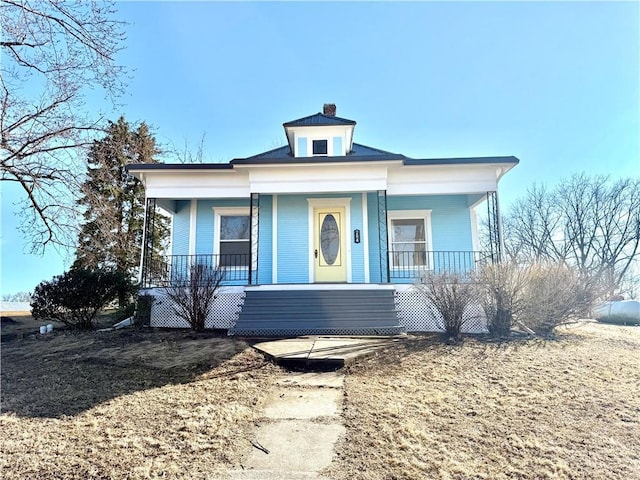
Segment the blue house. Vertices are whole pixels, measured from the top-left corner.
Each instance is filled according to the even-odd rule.
[[[172,235],[167,256],[153,259],[149,243],[153,237],[145,234],[141,279],[144,290],[156,297],[151,320],[153,326],[187,327],[174,313],[164,289],[187,274],[191,265],[202,264],[218,267],[224,274],[224,288],[217,297],[208,327],[228,329],[231,335],[390,334],[408,330],[433,330],[441,327],[431,311],[416,296],[411,287],[422,276],[440,272],[465,274],[482,263],[499,259],[501,248],[497,195],[499,179],[519,162],[515,156],[435,159],[412,158],[354,142],[355,121],[337,117],[335,104],[325,104],[322,112],[284,123],[287,145],[263,153],[222,164],[152,164],[130,165],[129,172],[145,184],[147,200],[146,232],[153,230],[155,207],[160,207],[172,217]],[[490,247],[482,252],[478,240],[477,209],[488,212]]]

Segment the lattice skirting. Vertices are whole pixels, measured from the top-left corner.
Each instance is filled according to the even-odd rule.
[[[435,332],[444,331],[442,316],[437,312],[433,306],[428,304],[411,285],[396,285],[395,301],[401,326],[405,328],[407,332]],[[228,329],[234,326],[244,300],[244,287],[226,287],[217,296],[211,313],[207,319],[205,327],[215,329]],[[189,328],[187,322],[176,315],[173,310],[172,301],[168,298],[164,289],[160,288],[154,288],[143,292],[155,296],[151,311],[151,326],[167,328]],[[488,333],[486,317],[481,305],[474,303],[467,308],[464,314],[464,324],[462,329],[463,333]],[[349,334],[347,331],[340,334]],[[302,331],[295,334],[303,334]],[[377,334],[388,334],[378,332]]]
[[[408,332],[437,332],[444,331],[444,326],[442,317],[432,304],[428,303],[412,286],[403,286],[399,285],[396,287],[395,300],[396,306],[401,325],[405,327]],[[462,333],[488,333],[486,317],[484,310],[479,303],[473,303],[464,311]]]
[[[214,301],[212,310],[205,323],[205,328],[212,329],[229,329],[236,321],[242,304],[244,300],[244,287],[225,287],[216,297]],[[165,289],[161,288],[148,289],[145,293],[154,296],[155,300],[152,305],[150,327],[175,328],[189,328],[188,323],[176,315],[173,309],[173,303],[166,293]]]

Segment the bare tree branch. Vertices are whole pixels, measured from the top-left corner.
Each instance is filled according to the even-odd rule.
[[[102,129],[103,117],[93,118],[85,112],[84,93],[89,89],[101,88],[113,104],[123,90],[122,77],[125,71],[113,61],[124,40],[123,23],[113,19],[114,3],[95,1],[58,2],[53,0],[1,0],[0,16],[3,27],[3,37],[0,43],[3,57],[0,80],[0,180],[20,184],[25,200],[18,205],[22,218],[21,230],[30,243],[32,251],[40,252],[49,245],[72,245],[76,240],[77,220],[81,216],[75,201],[78,190],[78,177],[83,171],[84,150]]]
[[[605,176],[590,177],[584,173],[562,180],[552,192],[535,185],[507,211],[503,222],[507,255],[519,261],[559,261],[568,266],[576,267],[585,282],[600,284],[608,295],[612,295],[624,282],[635,265],[640,262],[640,180],[630,178],[613,181]]]

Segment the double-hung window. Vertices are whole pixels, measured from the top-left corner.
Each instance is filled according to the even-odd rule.
[[[418,268],[423,269],[429,269],[432,263],[429,251],[430,237],[430,210],[405,210],[403,211],[388,211],[389,224],[388,228],[389,236],[391,269],[409,270]]]
[[[239,208],[229,208],[215,209],[217,231],[215,247],[215,251],[218,255],[218,265],[222,267],[248,267],[250,254],[250,221],[249,210],[243,207]]]

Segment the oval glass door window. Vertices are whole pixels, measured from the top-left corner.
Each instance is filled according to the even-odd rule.
[[[337,259],[339,248],[339,240],[340,242],[338,225],[335,218],[332,214],[329,214],[324,217],[321,228],[320,237],[321,250],[324,261],[329,265],[333,265]]]

